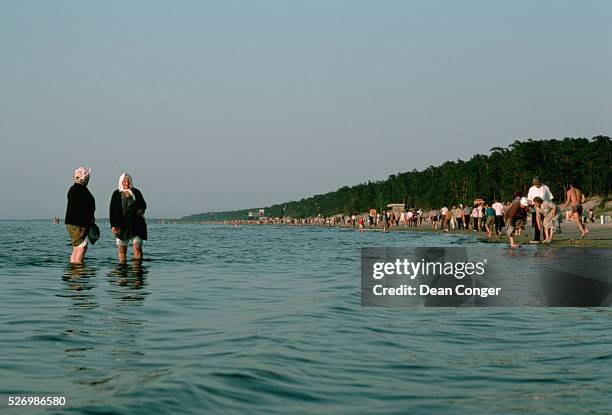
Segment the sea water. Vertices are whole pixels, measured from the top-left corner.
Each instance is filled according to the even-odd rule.
[[[362,307],[360,301],[360,248],[376,246],[480,246],[477,239],[465,236],[399,232],[358,232],[341,229],[265,226],[162,225],[150,224],[144,262],[117,266],[115,244],[107,223],[101,222],[102,237],[87,253],[85,267],[68,266],[70,247],[65,227],[45,221],[0,221],[0,396],[6,406],[7,396],[65,396],[68,405],[60,408],[0,408],[7,413],[277,413],[353,413],[485,414],[498,413],[561,414],[611,413],[612,380],[612,312],[606,308],[394,308]]]

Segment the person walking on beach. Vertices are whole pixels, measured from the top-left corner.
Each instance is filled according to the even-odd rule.
[[[568,206],[571,202],[571,218],[573,218],[579,231],[581,232],[581,238],[584,238],[589,232],[589,231],[585,224],[582,223],[581,217],[583,209],[582,203],[584,203],[585,197],[581,190],[575,187],[570,182],[566,195],[566,201],[563,207],[564,211]]]
[[[432,231],[437,231],[438,221],[438,213],[437,209],[433,208],[430,212],[429,214],[429,218],[431,223]]]
[[[67,195],[67,205],[65,217],[65,224],[71,239],[72,251],[70,258],[70,264],[79,265],[83,263],[88,244],[88,234],[91,226],[94,224],[95,200],[87,187],[90,176],[90,169],[84,167],[80,167],[74,171],[73,178],[74,183],[70,188]]]
[[[535,176],[532,181],[533,185],[528,192],[527,198],[530,204],[530,206],[534,206],[533,199],[536,197],[540,197],[544,201],[552,201],[554,198],[549,188],[545,185],[541,183],[539,177]],[[530,243],[540,243],[540,229],[537,224],[540,223],[542,218],[538,221],[536,217],[536,213],[535,208],[532,212],[532,225],[535,224],[534,235],[533,239]]]
[[[479,227],[479,207],[477,204],[472,210],[473,232],[474,231],[478,231]]]
[[[109,218],[112,232],[115,236],[118,249],[118,257],[119,263],[126,263],[127,248],[130,240],[133,240],[133,258],[136,260],[141,260],[143,256],[143,241],[147,239],[147,227],[146,222],[143,216],[147,207],[147,205],[140,191],[133,187],[133,181],[131,177],[128,173],[124,173],[119,177],[118,187],[113,193],[111,197]]]
[[[411,209],[406,213],[405,218],[406,216],[406,227],[411,227],[413,226],[414,218],[414,213],[412,209]]]
[[[382,221],[383,233],[389,232],[388,231],[389,226],[388,223],[388,217],[387,212],[383,211],[381,217],[382,217]]]
[[[472,209],[467,205],[466,205],[463,210],[464,220],[464,226],[466,231],[469,231],[470,225],[470,219],[472,211]]]
[[[491,207],[494,209],[495,213],[495,227],[496,235],[498,235],[499,236],[504,225],[503,214],[504,216],[504,206],[497,198]]]
[[[485,206],[485,214],[486,218],[485,223],[485,229],[489,238],[492,238],[493,235],[495,219],[496,215],[495,210],[488,204],[490,203],[486,203]]]
[[[479,206],[479,215],[480,229],[482,232],[486,232],[485,226],[486,218],[486,210],[484,202]]]
[[[463,229],[463,219],[462,204],[459,205],[459,206],[454,209],[454,213],[456,225],[457,229]]]

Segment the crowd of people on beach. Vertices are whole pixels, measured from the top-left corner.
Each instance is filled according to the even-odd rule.
[[[566,203],[562,206],[557,206],[553,201],[554,197],[548,186],[540,182],[539,177],[534,177],[526,197],[519,192],[515,193],[513,200],[503,203],[498,199],[491,201],[479,199],[475,200],[472,206],[454,205],[450,208],[444,206],[439,210],[435,208],[430,210],[427,215],[427,220],[430,224],[433,231],[440,229],[447,232],[454,229],[486,232],[488,238],[493,238],[501,235],[504,230],[508,237],[512,248],[518,247],[513,237],[522,233],[529,216],[531,217],[531,224],[534,231],[534,236],[530,243],[552,243],[555,233],[561,232],[560,226],[562,219],[561,210],[571,207],[570,219],[574,221],[583,239],[589,232],[586,223],[587,219],[594,223],[594,214],[592,209],[583,213],[584,193],[570,182],[566,195]]]
[[[561,207],[556,205],[553,201],[554,197],[548,186],[540,182],[539,177],[534,177],[526,197],[519,192],[515,193],[513,200],[503,203],[498,199],[491,201],[479,199],[474,201],[473,206],[455,205],[450,208],[445,206],[440,209],[432,209],[428,212],[427,219],[433,231],[440,229],[447,232],[454,229],[479,231],[486,232],[488,238],[493,238],[501,235],[504,230],[508,237],[512,248],[517,247],[514,237],[522,232],[530,215],[534,236],[530,243],[552,243],[555,233],[561,232],[560,226],[562,219],[561,210],[571,206],[570,219],[574,221],[583,239],[589,232],[585,221],[589,219],[594,223],[594,214],[592,209],[583,213],[584,193],[570,182],[566,195],[566,203]]]
[[[587,221],[594,222],[594,213],[592,209],[584,210],[583,205],[585,198],[581,190],[571,182],[566,193],[566,201],[562,206],[553,203],[554,197],[548,186],[542,183],[538,177],[534,177],[526,197],[518,191],[512,200],[503,202],[498,199],[491,200],[477,199],[470,205],[459,204],[426,210],[418,208],[410,208],[405,211],[391,209],[378,211],[374,209],[364,213],[348,215],[337,215],[329,217],[291,218],[260,218],[256,220],[240,221],[230,221],[235,224],[267,224],[340,227],[353,228],[362,232],[367,229],[380,229],[385,232],[394,227],[416,228],[424,224],[430,226],[432,231],[443,231],[460,230],[486,233],[488,238],[493,239],[505,233],[508,237],[512,248],[518,247],[514,237],[525,231],[526,224],[530,219],[534,234],[530,243],[551,243],[554,239],[554,235],[561,232],[562,210],[569,208],[566,219],[574,221],[583,238],[588,234]]]
[[[143,241],[147,239],[147,227],[144,216],[147,206],[142,194],[137,188],[133,187],[132,177],[127,173],[122,173],[119,178],[118,185],[111,196],[109,211],[109,216],[112,234],[115,238],[119,263],[122,264],[126,262],[127,251],[130,240],[133,245],[133,259],[137,261],[143,260]],[[82,265],[89,244],[95,244],[100,236],[100,231],[95,222],[95,199],[87,187],[89,183],[91,172],[90,168],[80,167],[73,174],[73,184],[70,188],[67,195],[67,205],[65,217],[65,223],[71,242],[72,248],[70,263],[76,265]]]

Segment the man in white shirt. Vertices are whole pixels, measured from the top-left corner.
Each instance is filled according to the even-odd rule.
[[[539,177],[533,177],[533,186],[529,190],[527,198],[529,202],[530,206],[534,206],[533,199],[536,197],[540,197],[544,201],[550,201],[554,198],[549,188],[545,185],[540,182]],[[534,238],[530,243],[540,243],[540,229],[537,223],[536,217],[536,213],[535,208],[532,213],[532,224],[535,224],[534,229]]]
[[[499,235],[501,234],[501,229],[503,228],[504,224],[503,216],[504,214],[504,206],[497,198],[491,207],[494,209],[495,213],[495,224],[496,234]]]

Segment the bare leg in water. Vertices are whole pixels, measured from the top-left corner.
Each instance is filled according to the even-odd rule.
[[[70,258],[70,263],[73,264],[78,265],[83,264],[84,260],[84,257],[87,250],[87,246],[83,246],[85,247],[73,247],[73,249]]]
[[[142,260],[143,254],[142,244],[140,244],[135,241],[133,243],[133,259],[136,260]]]
[[[126,260],[127,250],[127,246],[119,245],[118,248],[118,259],[120,264],[125,264]]]

